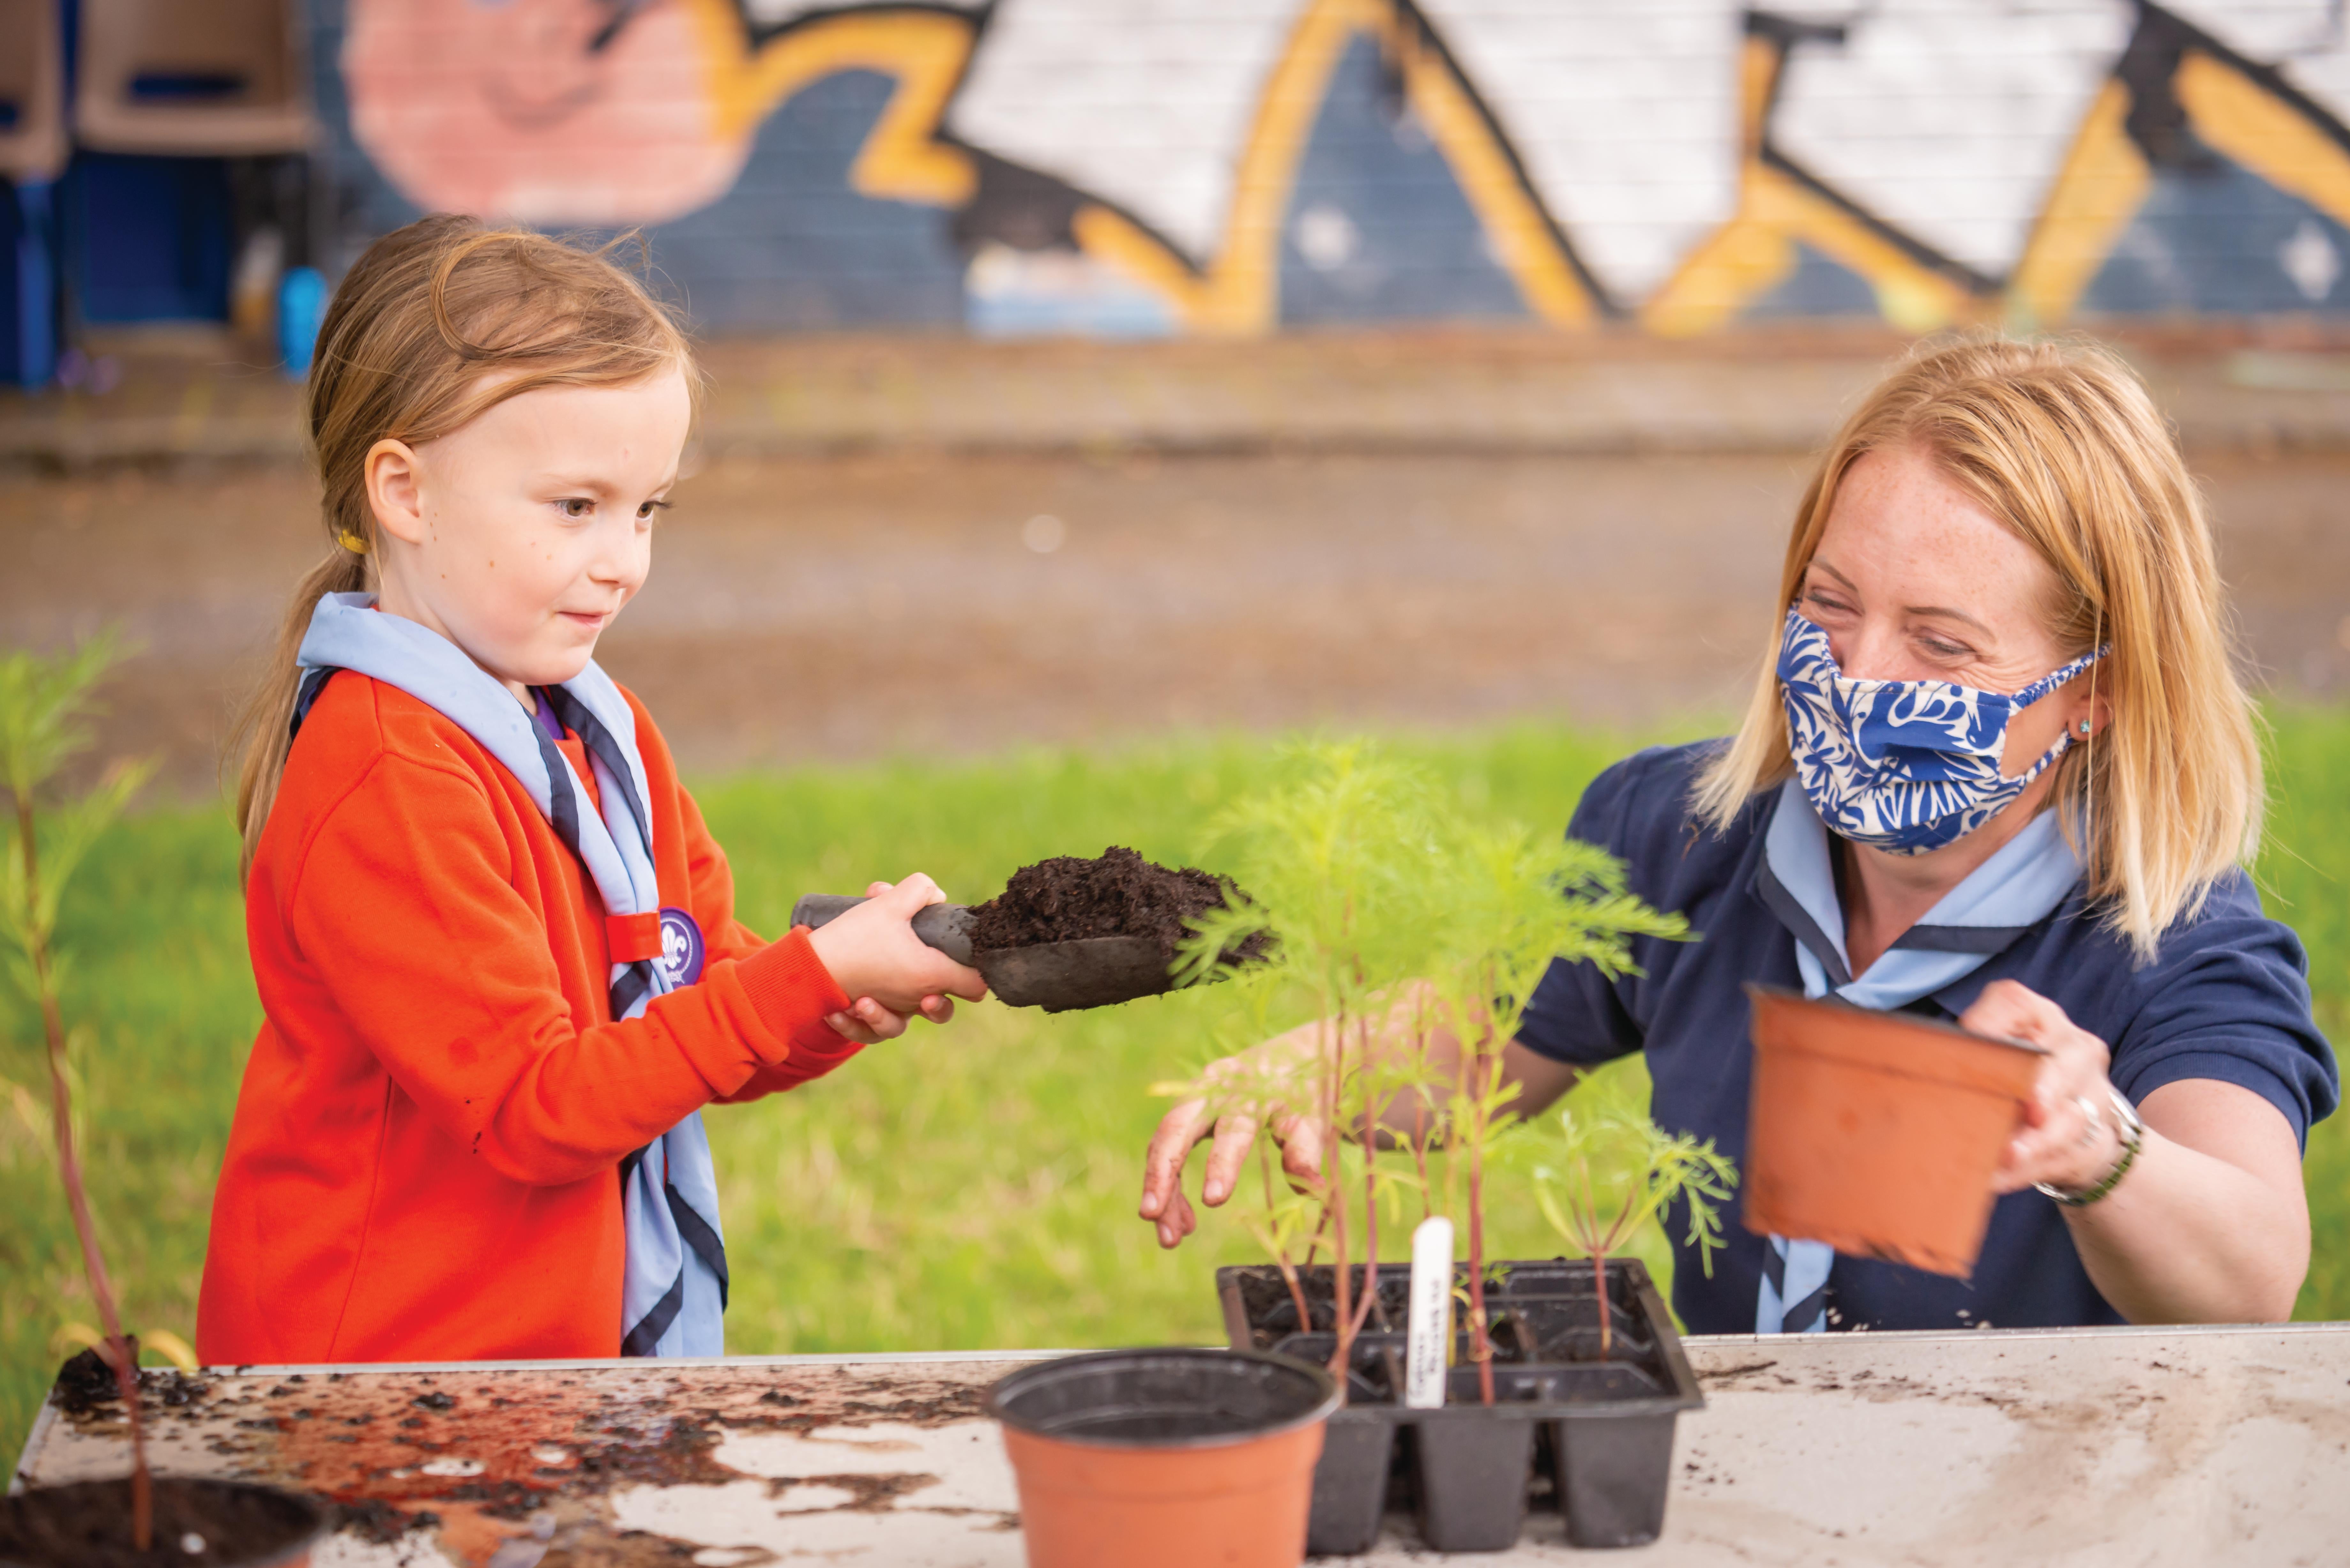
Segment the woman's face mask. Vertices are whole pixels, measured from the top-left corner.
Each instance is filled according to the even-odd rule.
[[[2010,696],[1935,680],[1855,680],[1841,674],[1825,632],[1795,610],[1789,610],[1777,667],[1797,778],[1827,828],[1849,840],[1899,854],[1918,855],[1944,846],[1983,825],[2019,796],[2071,743],[2067,733],[2018,777],[2000,774],[2008,727],[2014,714],[2077,676],[2110,650],[2100,648]]]

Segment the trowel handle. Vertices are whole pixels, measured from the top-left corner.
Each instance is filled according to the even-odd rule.
[[[967,931],[968,908],[944,902],[925,907],[911,919],[910,927],[916,936],[926,944],[962,965],[972,963],[972,950]],[[809,894],[802,896],[795,904],[791,919],[793,927],[820,928],[853,907],[868,901],[861,897]]]

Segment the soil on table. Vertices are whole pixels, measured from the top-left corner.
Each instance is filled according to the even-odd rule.
[[[1097,858],[1055,857],[1019,869],[1002,895],[972,909],[968,931],[974,950],[990,950],[1107,937],[1141,938],[1157,943],[1165,961],[1171,964],[1189,921],[1226,904],[1234,888],[1229,880],[1196,868],[1168,868],[1150,862],[1130,848],[1110,846]]]
[[[178,1568],[228,1568],[234,1564],[272,1560],[309,1535],[318,1523],[309,1505],[282,1493],[202,1481],[157,1478],[153,1483],[154,1517],[153,1545],[144,1553],[132,1547],[130,1483],[126,1480],[29,1490],[0,1501],[0,1563],[83,1568],[149,1568],[161,1563]]]

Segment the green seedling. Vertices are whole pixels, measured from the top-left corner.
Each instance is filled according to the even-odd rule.
[[[1606,1264],[1645,1226],[1657,1222],[1676,1199],[1685,1204],[1690,1220],[1686,1241],[1696,1248],[1708,1278],[1712,1252],[1722,1245],[1719,1209],[1738,1181],[1734,1163],[1707,1140],[1666,1132],[1646,1117],[1608,1107],[1577,1116],[1571,1106],[1556,1116],[1557,1139],[1542,1147],[1532,1174],[1537,1204],[1545,1220],[1569,1245],[1594,1262],[1602,1360],[1612,1349],[1611,1305],[1606,1282]]]
[[[1589,960],[1612,975],[1625,969],[1633,935],[1680,936],[1682,922],[1648,909],[1624,889],[1620,867],[1592,846],[1472,821],[1429,776],[1357,742],[1303,747],[1282,783],[1224,811],[1211,826],[1212,847],[1230,852],[1244,898],[1201,918],[1181,951],[1179,981],[1206,981],[1232,950],[1263,952],[1216,990],[1227,1014],[1218,1037],[1228,1052],[1269,1037],[1283,1021],[1319,1020],[1296,1049],[1212,1073],[1180,1088],[1260,1120],[1301,1114],[1349,1136],[1326,1139],[1321,1171],[1304,1186],[1316,1209],[1306,1260],[1326,1241],[1334,1266],[1334,1372],[1344,1376],[1355,1339],[1378,1312],[1379,1222],[1418,1191],[1423,1213],[1465,1214],[1470,1300],[1467,1321],[1484,1400],[1493,1397],[1484,1294],[1484,1207],[1490,1151],[1516,1122],[1516,1085],[1504,1081],[1502,1047],[1514,1033],[1526,1000],[1554,960]],[[1305,1321],[1305,1300],[1286,1255],[1278,1257]],[[1360,1246],[1364,1293],[1356,1299],[1350,1266]]]
[[[130,1424],[132,1455],[133,1541],[142,1552],[152,1544],[152,1502],[138,1390],[135,1351],[123,1334],[108,1272],[96,1234],[78,1150],[70,1061],[76,1038],[66,1027],[60,999],[67,960],[54,942],[60,899],[75,867],[151,773],[150,763],[119,763],[80,794],[55,793],[57,775],[88,746],[93,689],[120,654],[113,638],[101,634],[68,653],[46,657],[21,650],[0,659],[0,788],[8,794],[12,831],[0,872],[0,932],[10,941],[11,977],[40,1015],[49,1075],[51,1130],[58,1169],[104,1335],[102,1355],[111,1365]]]

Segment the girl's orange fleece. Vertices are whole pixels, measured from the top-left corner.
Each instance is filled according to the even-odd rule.
[[[658,998],[633,1022],[611,1021],[605,915],[591,881],[517,780],[457,725],[402,691],[348,670],[330,680],[300,729],[247,880],[248,944],[265,1018],[247,1066],[215,1199],[199,1308],[196,1348],[206,1365],[617,1356],[619,1352],[624,1236],[618,1162],[709,1101],[745,1101],[821,1076],[858,1051],[822,1020],[849,1003],[799,929],[769,945],[734,919],[733,877],[648,714],[632,695],[662,903],[688,910],[706,937],[702,981]],[[577,736],[562,746],[592,795],[594,776]]]

